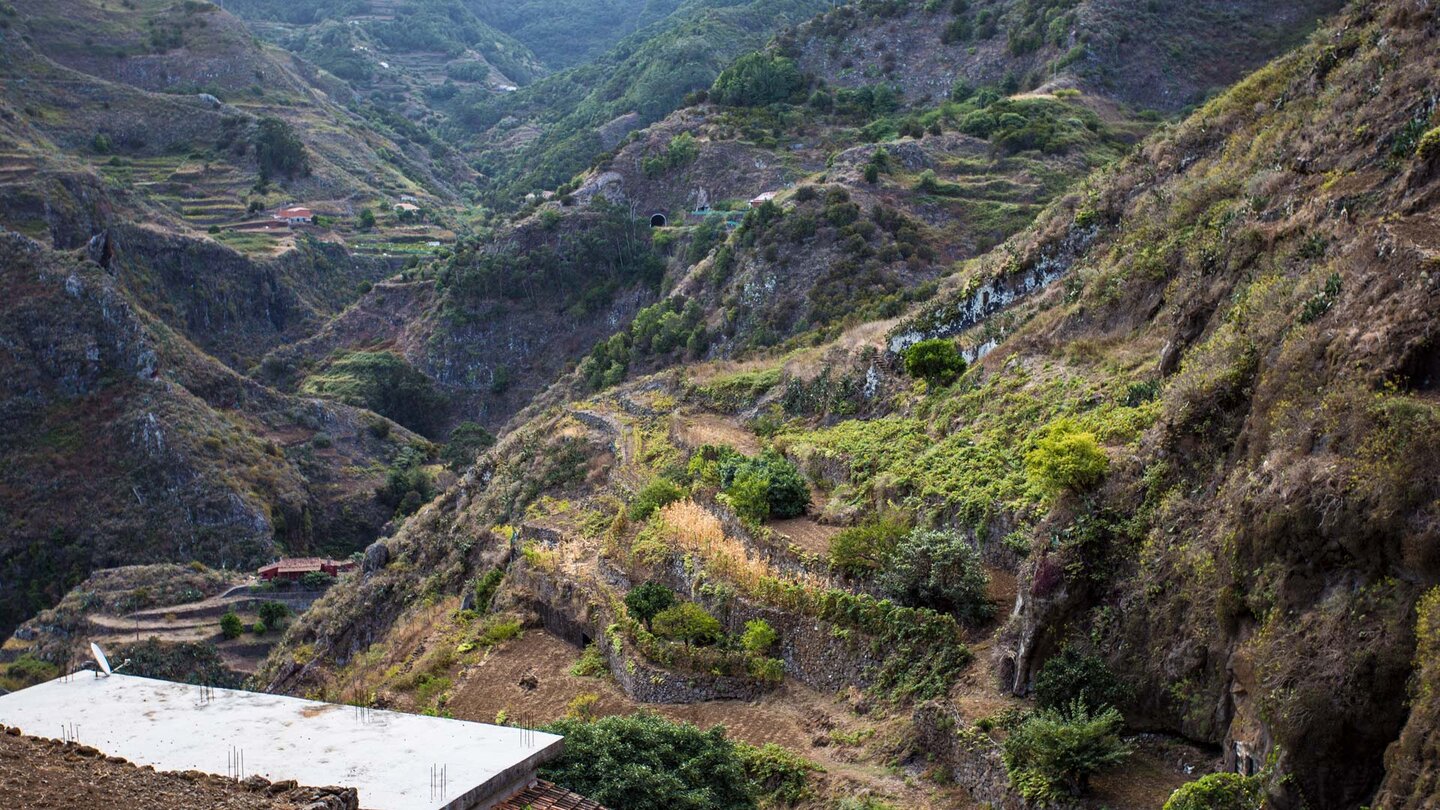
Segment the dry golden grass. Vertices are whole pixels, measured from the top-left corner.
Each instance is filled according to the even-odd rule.
[[[728,580],[753,595],[765,592],[764,581],[769,580],[816,589],[825,589],[830,585],[824,578],[812,575],[797,576],[775,572],[763,558],[753,552],[741,541],[727,535],[719,519],[693,500],[687,499],[664,506],[659,513],[666,530],[664,539],[673,547],[703,559],[707,572]]]

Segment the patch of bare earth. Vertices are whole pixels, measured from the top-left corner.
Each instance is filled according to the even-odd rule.
[[[884,749],[902,734],[903,719],[856,715],[842,698],[817,692],[791,680],[755,701],[715,701],[681,705],[637,703],[626,696],[610,678],[581,677],[570,674],[580,650],[543,630],[529,629],[522,638],[505,644],[459,675],[446,708],[458,719],[493,722],[502,711],[508,723],[533,727],[563,718],[575,696],[590,692],[598,697],[593,709],[596,717],[648,711],[705,728],[722,724],[731,737],[757,746],[773,742],[823,766],[820,794],[829,796],[873,794],[903,808],[968,808],[975,804],[959,789],[942,788],[905,771],[878,764],[887,759]]]
[[[807,517],[799,517],[790,519],[771,521],[768,525],[772,530],[784,536],[796,545],[809,552],[823,556],[828,555],[831,538],[842,530],[840,527],[823,525]]]
[[[727,445],[746,455],[757,455],[761,450],[759,439],[734,418],[711,413],[701,413],[685,417],[677,422],[675,439],[683,446],[695,448],[705,445]]]
[[[169,810],[299,810],[330,794],[339,797],[343,792],[337,789],[316,789],[274,784],[257,779],[242,783],[196,772],[170,773],[139,767],[118,758],[109,758],[90,747],[0,732],[0,807],[33,810],[66,810],[109,807],[162,808]]]

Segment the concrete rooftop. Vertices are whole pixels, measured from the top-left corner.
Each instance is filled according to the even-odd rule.
[[[457,810],[500,797],[493,795],[562,751],[561,736],[478,723],[329,704],[276,695],[200,687],[118,674],[105,678],[82,672],[0,697],[0,724],[18,727],[28,735],[55,738],[70,736],[107,754],[166,771],[196,770],[221,775],[232,775],[236,751],[243,754],[244,776],[259,775],[273,781],[292,779],[303,785],[354,787],[366,810]],[[444,769],[446,791],[432,788],[431,768]]]

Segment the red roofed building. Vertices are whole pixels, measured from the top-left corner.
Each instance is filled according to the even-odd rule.
[[[300,581],[308,573],[324,573],[333,576],[356,569],[357,565],[352,561],[340,561],[321,558],[286,558],[260,568],[257,573],[264,580]]]
[[[289,225],[305,224],[309,224],[313,222],[313,213],[310,209],[296,206],[279,209],[274,216],[275,219],[282,221]]]

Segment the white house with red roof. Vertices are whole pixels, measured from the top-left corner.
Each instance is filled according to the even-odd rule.
[[[280,208],[275,214],[274,219],[282,221],[291,226],[305,224],[309,224],[313,223],[314,215],[312,210],[304,207],[296,206]]]

